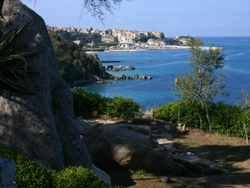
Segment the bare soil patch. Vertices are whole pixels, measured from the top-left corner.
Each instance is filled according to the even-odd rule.
[[[174,144],[177,149],[175,153],[182,153],[191,152],[195,154],[199,157],[205,159],[221,164],[229,173],[222,175],[205,176],[201,174],[190,174],[185,177],[174,176],[167,174],[157,174],[147,173],[142,170],[135,171],[119,168],[114,169],[108,168],[104,170],[110,175],[113,185],[117,185],[125,187],[138,188],[179,188],[183,187],[192,188],[202,187],[207,188],[220,188],[224,187],[229,188],[235,188],[250,187],[250,144],[247,144],[244,138],[226,136],[214,133],[213,135],[197,129],[187,127],[187,131],[183,133],[177,129],[173,129],[168,131],[164,128],[164,125],[169,124],[176,125],[169,122],[159,122],[155,125],[150,124],[151,120],[138,120],[132,123],[137,124],[150,126],[153,132],[157,134],[160,133],[168,133],[172,135]],[[171,183],[162,183],[161,180],[164,175],[171,178]],[[115,123],[125,123],[120,119],[115,119]]]

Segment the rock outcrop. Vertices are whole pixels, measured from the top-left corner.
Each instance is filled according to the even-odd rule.
[[[105,124],[92,129],[84,136],[84,140],[86,143],[87,148],[96,166],[100,168],[105,167],[118,166],[122,166],[129,169],[143,169],[147,171],[156,172],[172,172],[173,168],[173,164],[172,159],[173,156],[171,152],[159,146],[159,145],[151,136],[151,131],[150,127],[146,126],[139,126],[127,124]]]
[[[104,70],[109,71],[120,71],[131,70],[135,70],[135,68],[131,66],[126,66],[125,68],[120,65],[121,66],[117,66],[113,67],[113,65],[110,65],[104,68],[106,69]]]
[[[28,58],[29,68],[38,71],[39,75],[28,77],[24,80],[19,80],[26,85],[29,89],[35,92],[34,94],[28,94],[17,92],[12,92],[1,89],[0,96],[0,144],[12,150],[27,156],[38,164],[51,169],[60,170],[63,166],[74,165],[80,165],[92,169],[92,164],[90,156],[81,140],[75,119],[73,111],[72,97],[69,89],[66,83],[60,76],[55,54],[43,19],[18,0],[4,0],[3,11],[4,20],[0,18],[0,33],[5,33],[11,28],[16,27],[18,28],[32,20],[32,21],[24,30],[19,39],[22,44],[28,44],[24,50],[26,52],[43,50],[45,51],[33,57]]]
[[[179,41],[174,39],[168,39],[164,38],[166,39],[150,39],[146,42],[150,45],[153,46],[158,46],[173,45],[182,45],[182,42]]]
[[[142,80],[149,79],[149,80],[154,79],[150,76],[140,75],[141,76],[136,75],[132,76],[127,76],[123,74],[121,76],[115,75],[110,75],[110,78],[108,79],[113,80],[129,80],[140,79]]]
[[[15,178],[16,169],[16,165],[15,161],[8,159],[0,159],[0,187],[3,188],[16,188],[16,187],[13,183],[14,178]]]
[[[208,160],[199,158],[195,156],[194,155],[193,153],[189,152],[187,152],[186,155],[182,155],[174,156],[173,159],[176,162],[184,165],[186,169],[195,173],[202,173],[210,175],[213,174],[218,174],[227,172],[228,171],[224,169],[222,165],[212,162]]]

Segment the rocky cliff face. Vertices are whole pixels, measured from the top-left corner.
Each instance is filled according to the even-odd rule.
[[[182,45],[182,42],[178,40],[174,39],[168,39],[164,38],[166,39],[150,39],[146,42],[150,45],[155,46],[173,45]]]
[[[110,43],[115,42],[115,40],[114,36],[113,36],[109,34],[104,34],[106,35],[102,35],[102,37],[101,41],[104,43]]]
[[[80,165],[92,169],[91,159],[82,142],[79,134],[74,116],[71,93],[66,83],[60,76],[55,54],[43,19],[34,12],[24,5],[18,0],[4,0],[3,15],[5,19],[0,19],[0,32],[6,33],[11,28],[16,27],[20,27],[31,20],[33,21],[25,28],[20,38],[20,42],[28,45],[25,50],[26,52],[31,51],[46,50],[35,56],[28,59],[29,67],[33,70],[37,70],[39,75],[31,77],[27,77],[23,83],[31,90],[35,92],[34,94],[26,94],[18,92],[12,92],[1,89],[0,98],[0,144],[20,153],[27,156],[38,164],[49,168],[58,170],[64,166],[73,165]]]

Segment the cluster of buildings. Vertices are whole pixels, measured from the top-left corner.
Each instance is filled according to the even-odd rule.
[[[54,27],[48,26],[47,25],[47,29],[53,31],[58,31],[63,30],[69,32],[75,32],[84,33],[88,34],[89,32],[94,33],[98,33],[102,32],[100,30],[96,30],[84,28],[68,27],[58,27],[52,26]]]
[[[47,26],[47,29],[53,31],[58,31],[63,30],[68,32],[72,32],[87,33],[85,34],[92,33],[97,33],[101,35],[102,37],[102,42],[107,43],[114,42],[118,42],[124,44],[128,44],[126,43],[133,44],[134,44],[136,40],[142,38],[147,37],[164,38],[164,34],[163,32],[147,31],[133,31],[117,29],[110,30],[112,29],[107,30],[103,30],[103,31],[95,29],[78,28],[74,27],[53,27]]]
[[[116,38],[117,39],[119,43],[123,44],[124,43],[134,44],[136,40],[142,38],[147,37],[164,38],[164,34],[163,32],[147,31],[132,31],[126,30],[115,29],[111,30],[106,30],[102,32],[102,42],[115,42]]]
[[[122,50],[151,49],[179,49],[181,45],[183,49],[187,45],[187,41],[193,37],[187,36],[176,36],[176,38],[168,39],[166,39],[163,32],[147,31],[134,31],[118,29],[99,30],[90,28],[90,29],[85,28],[67,27],[53,27],[47,26],[47,29],[53,31],[58,31],[63,30],[69,32],[76,32],[90,34],[94,34],[94,33],[102,35],[101,39],[103,43],[113,43],[111,42],[119,43],[119,45],[109,47],[105,47],[105,50]],[[138,39],[144,38],[146,38],[144,37],[151,38],[146,41],[141,41]],[[89,46],[95,46],[94,42],[92,40],[92,43],[86,44]],[[79,40],[75,40],[77,41],[72,41],[79,45],[81,41]]]

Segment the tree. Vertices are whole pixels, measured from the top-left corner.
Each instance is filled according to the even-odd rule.
[[[246,142],[249,143],[248,137],[248,133],[250,132],[249,124],[250,126],[250,89],[247,89],[247,88],[241,92],[245,96],[237,103],[235,104],[238,105],[242,108],[243,112],[242,114],[243,114],[242,120],[243,122],[243,127],[245,131],[246,138]],[[248,126],[248,131],[247,129]]]
[[[212,49],[213,45],[212,43],[208,50],[203,49],[204,45],[200,38],[196,40],[194,39],[189,40],[187,44],[190,48],[191,53],[192,55],[187,59],[190,63],[191,68],[190,69],[190,73],[187,73],[182,76],[178,74],[175,80],[175,87],[171,89],[174,91],[175,95],[179,97],[183,102],[190,100],[196,100],[202,103],[205,108],[206,112],[207,121],[209,126],[209,131],[212,135],[212,127],[210,122],[209,111],[209,104],[211,104],[216,97],[216,96],[220,96],[225,94],[229,95],[225,93],[223,91],[225,85],[224,81],[225,79],[224,73],[216,71],[224,66],[223,61],[225,56],[220,53],[220,48]]]
[[[103,24],[103,20],[105,19],[105,14],[103,10],[103,9],[113,14],[113,10],[115,10],[115,7],[119,7],[121,2],[124,0],[83,0],[83,6],[79,19],[80,21],[82,14],[83,16],[83,10],[86,9],[87,9],[87,11],[91,13],[93,17],[97,17]],[[0,17],[2,17],[1,11],[3,4],[4,0],[0,0]],[[34,0],[35,3],[38,0]],[[126,0],[129,1],[134,1],[132,0]]]
[[[91,13],[93,17],[97,17],[103,24],[103,20],[105,19],[105,14],[103,10],[105,10],[113,14],[113,10],[115,10],[115,7],[119,7],[121,2],[124,0],[83,0],[83,7],[80,18],[83,14],[83,10],[86,9]],[[129,1],[134,1],[132,0],[126,0]]]
[[[246,89],[242,91],[242,94],[245,96],[236,104],[238,105],[243,109],[245,109],[249,111],[250,111],[250,89]]]

